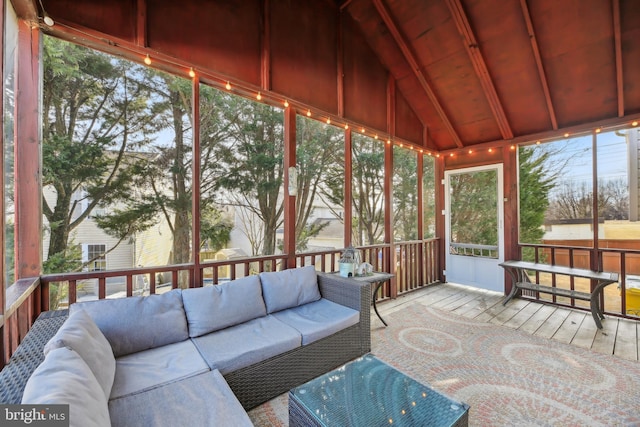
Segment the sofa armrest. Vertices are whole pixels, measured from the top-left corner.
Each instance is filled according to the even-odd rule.
[[[342,277],[337,274],[323,273],[317,273],[320,292],[323,298],[327,299],[334,302],[362,312],[369,312],[371,301],[371,284],[364,282],[360,282]]]

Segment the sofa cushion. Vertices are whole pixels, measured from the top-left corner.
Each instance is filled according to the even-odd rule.
[[[260,278],[262,286],[263,296],[266,305],[267,313],[273,313],[285,309],[301,305],[318,300],[321,296],[318,287],[317,278],[317,274],[313,266],[307,266],[305,267],[297,268],[274,272],[266,272],[260,273]]]
[[[106,427],[111,426],[106,396],[103,389],[89,367],[78,353],[66,347],[50,350],[42,364],[37,367],[27,382],[22,399],[22,404],[69,404],[69,426],[74,427]]]
[[[301,335],[293,328],[288,326],[271,316],[266,316],[192,339],[194,343],[210,368],[219,370],[223,375],[236,370],[253,364],[298,347],[301,345]]]
[[[183,303],[187,317],[190,337],[196,337],[266,315],[266,311],[259,276],[253,275],[218,285],[187,289],[182,292]]]
[[[229,426],[248,427],[253,425],[248,416],[222,376],[218,371],[210,371],[205,373],[167,384],[163,386],[124,398],[114,399],[109,402],[109,410],[113,427],[128,426],[152,426],[156,427],[195,426],[210,427]]]
[[[302,336],[302,346],[331,335],[341,330],[358,323],[359,321],[359,311],[346,307],[323,298],[317,301],[300,306],[281,311],[273,314],[277,319],[299,331]]]
[[[109,398],[114,399],[134,394],[185,378],[199,374],[210,370],[194,345],[190,340],[172,344],[122,356],[115,360],[117,365],[114,384]]]
[[[110,344],[90,316],[83,310],[77,310],[67,318],[61,327],[46,345],[43,350],[45,356],[55,348],[67,347],[75,351],[87,364],[103,389],[106,398],[109,397],[113,383],[116,369],[116,363]]]
[[[133,297],[83,302],[72,304],[70,308],[70,314],[79,309],[84,309],[93,319],[110,343],[116,357],[185,340],[188,336],[186,316],[184,311],[180,289],[175,289],[163,294],[140,297]]]

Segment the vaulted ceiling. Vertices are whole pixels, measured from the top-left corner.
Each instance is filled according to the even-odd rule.
[[[637,119],[640,108],[640,0],[347,0],[340,2],[340,8],[352,16],[381,62],[396,79],[398,88],[427,129],[427,145],[439,150],[448,150],[505,140],[524,140],[546,137],[588,124],[595,126],[619,121],[623,118]]]
[[[43,29],[73,39],[89,34],[97,47],[133,52],[133,58],[146,53],[184,60],[213,76],[232,77],[249,88],[299,100],[302,108],[317,107],[323,114],[354,121],[405,139],[430,150],[443,151],[516,142],[535,141],[602,127],[640,120],[640,0],[304,0],[217,0],[212,2],[160,0],[85,0],[11,0],[19,16],[35,18],[42,6],[65,24]],[[398,97],[394,105],[385,105],[386,74],[391,74]]]

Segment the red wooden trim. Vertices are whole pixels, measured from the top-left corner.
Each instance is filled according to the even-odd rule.
[[[295,256],[295,235],[296,201],[296,196],[290,194],[288,189],[289,183],[289,167],[296,167],[296,111],[290,106],[284,110],[284,185],[285,189],[284,204],[284,235],[283,250],[287,257],[286,264],[288,268],[294,268],[296,263]]]
[[[424,238],[424,214],[423,181],[424,155],[417,153],[417,157],[417,218],[418,222],[417,227],[417,237],[422,241]],[[424,267],[423,258],[424,260],[423,244],[420,244],[417,250],[417,254],[415,259],[417,264],[417,273],[419,281],[418,285],[421,286],[425,283]]]
[[[409,64],[420,84],[432,103],[440,118],[456,144],[456,146],[462,148],[463,144],[454,128],[426,77],[422,71],[420,66],[414,54],[406,41],[404,36],[397,27],[382,0],[372,0],[375,6],[390,33],[393,37],[396,43],[402,52],[405,59]]]
[[[389,73],[388,77],[387,90],[387,131],[391,137],[395,136],[396,132],[396,85],[395,78]]]
[[[15,12],[18,17],[25,20],[25,21],[36,22],[38,21],[39,12],[38,10],[37,1],[31,0],[10,0]],[[3,3],[3,8],[5,3],[9,2],[9,0],[5,0]]]
[[[0,346],[0,355],[3,355],[4,349],[2,335],[4,335],[4,320],[3,315],[5,311],[6,291],[6,287],[10,285],[6,283],[6,278],[5,227],[6,218],[5,213],[5,197],[4,193],[0,199],[0,218],[2,218],[2,224],[0,227],[0,311]],[[5,133],[4,124],[4,119],[0,124],[0,144],[3,161],[0,162],[0,188],[5,189],[5,172],[4,168],[5,144],[4,137]],[[2,29],[0,32],[0,46],[4,47],[5,19],[5,7],[0,7],[0,21]],[[3,88],[0,92],[0,105],[4,107],[4,83]],[[0,75],[4,76],[4,60],[0,60]],[[4,366],[4,361],[0,359],[0,365]]]
[[[593,247],[590,259],[590,268],[593,270],[598,270],[599,262],[599,221],[598,202],[599,198],[598,189],[598,179],[597,138],[597,134],[593,132],[592,137],[592,189],[593,193],[592,200],[592,208],[593,216],[592,220],[593,234]],[[591,291],[596,284],[596,283],[593,279],[591,282]]]
[[[137,0],[136,33],[136,42],[139,46],[146,47],[148,46],[147,37],[147,9],[146,0]]]
[[[133,295],[133,276],[127,276],[126,279],[126,296],[129,297]]]
[[[344,247],[348,247],[352,245],[352,237],[353,233],[352,229],[353,225],[352,221],[353,215],[352,170],[353,155],[352,148],[352,134],[351,129],[346,129],[345,132],[344,157],[344,169],[345,173],[344,178]]]
[[[270,65],[270,0],[263,0],[262,4],[261,53],[261,88],[266,91],[270,90],[271,86]]]
[[[344,35],[343,30],[343,13],[339,9],[338,13],[337,46],[336,48],[337,52],[337,87],[338,117],[344,117],[344,52],[343,39]]]
[[[193,279],[188,286],[193,287],[198,287],[202,286],[202,271],[200,268],[200,250],[201,238],[200,233],[201,229],[200,218],[200,175],[201,171],[200,130],[200,102],[199,79],[197,76],[192,79],[192,121],[193,125],[192,136],[193,143],[192,150],[192,223],[192,259],[194,263]]]
[[[558,130],[558,125],[556,116],[545,72],[540,53],[539,47],[537,43],[532,21],[527,3],[527,0],[520,0],[520,3],[524,18],[527,28],[535,60],[537,67],[541,85],[543,90],[551,123],[554,130]]]
[[[435,220],[436,236],[444,236],[438,242],[437,255],[438,253],[438,262],[436,265],[437,272],[435,273],[440,281],[444,281],[443,271],[445,267],[445,245],[446,243],[444,238],[445,234],[445,217],[442,212],[445,208],[444,193],[444,187],[443,183],[445,167],[444,162],[444,157],[440,156],[435,158],[434,166],[435,170],[435,204],[436,216]]]
[[[622,52],[621,33],[620,10],[620,4],[619,0],[613,0],[613,25],[615,49],[616,73],[617,92],[618,110],[618,116],[623,117],[625,112],[624,99],[624,90],[623,71]]]
[[[15,92],[15,172],[15,186],[14,190],[15,204],[15,237],[16,279],[37,276],[41,274],[42,258],[42,200],[41,175],[35,172],[40,170],[41,110],[39,89],[41,85],[39,67],[40,34],[38,28],[32,28],[28,22],[20,20],[18,24],[18,57]]]
[[[504,139],[509,139],[513,138],[513,134],[501,102],[499,98],[476,39],[460,0],[447,0],[447,6],[448,6],[454,21],[463,39],[463,43],[471,61],[498,126]]]
[[[517,150],[511,150],[509,147],[505,146],[502,151],[503,162],[504,166],[503,171],[503,190],[505,199],[504,206],[504,260],[520,259],[518,244],[519,239],[518,220],[518,184],[517,177],[518,173]],[[505,273],[505,294],[508,294],[511,290],[512,285],[510,276]]]
[[[385,159],[384,166],[385,170],[384,187],[384,213],[385,243],[390,244],[390,253],[388,259],[388,264],[385,266],[390,274],[396,274],[396,254],[394,242],[393,223],[392,192],[393,188],[392,184],[393,172],[393,144],[384,144],[384,153]],[[398,287],[397,278],[393,277],[390,281],[390,297],[395,298],[398,293]]]

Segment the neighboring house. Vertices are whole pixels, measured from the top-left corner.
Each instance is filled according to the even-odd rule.
[[[98,227],[94,219],[96,215],[108,213],[109,207],[96,209],[72,231],[71,242],[81,247],[81,261],[85,263],[91,261],[83,271],[94,271],[111,270],[164,265],[169,264],[172,245],[172,237],[170,228],[163,216],[159,216],[159,223],[145,231],[134,235],[118,244],[118,239],[108,235]],[[124,279],[115,277],[107,279],[107,295],[123,291],[125,284]],[[73,201],[78,201],[77,210],[73,215],[73,219],[77,218],[86,208],[89,202],[82,190],[73,195]],[[96,294],[96,283],[88,282],[80,286],[79,297]],[[47,219],[43,217],[45,232],[43,238],[43,260],[48,259],[49,238]],[[55,201],[55,190],[49,186],[44,186],[43,191],[44,198],[52,205]],[[148,282],[147,278],[140,277],[133,287],[142,289]]]

